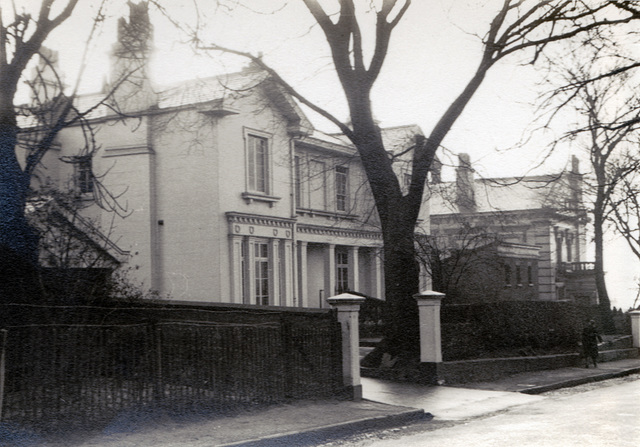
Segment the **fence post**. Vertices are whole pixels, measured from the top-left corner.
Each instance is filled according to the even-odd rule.
[[[419,317],[420,339],[420,352],[421,370],[426,377],[427,382],[437,383],[439,374],[438,370],[442,362],[441,333],[440,311],[441,301],[446,294],[431,290],[427,290],[414,295],[418,305]]]
[[[342,358],[343,382],[345,386],[353,392],[353,400],[360,400],[362,397],[362,388],[360,374],[359,339],[359,322],[358,317],[360,306],[365,300],[365,298],[347,293],[344,293],[339,295],[327,298],[327,302],[337,311],[337,319],[341,326],[342,338]]]
[[[150,325],[153,355],[154,357],[152,361],[154,378],[154,398],[158,403],[163,403],[164,399],[163,367],[162,362],[162,339],[161,326],[156,322],[152,322]]]
[[[1,329],[0,332],[0,421],[2,420],[4,393],[5,376],[5,372],[6,364],[5,366],[6,358],[6,346],[8,331],[5,329]]]
[[[633,347],[640,348],[640,310],[630,311],[632,331]]]

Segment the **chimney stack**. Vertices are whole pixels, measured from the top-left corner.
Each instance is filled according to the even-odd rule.
[[[568,181],[570,190],[569,193],[571,200],[571,206],[574,210],[578,210],[581,208],[582,200],[582,174],[580,173],[579,160],[575,155],[572,155],[571,164],[571,170],[568,174]]]
[[[32,70],[32,80],[30,83],[32,89],[31,94],[31,102],[34,104],[44,104],[58,97],[63,91],[63,75],[60,73],[58,63],[59,60],[58,53],[42,45],[39,52],[39,60],[37,65]]]
[[[116,89],[114,95],[115,108],[125,112],[136,112],[145,110],[155,104],[155,99],[149,78],[148,67],[152,52],[153,44],[153,27],[150,21],[148,4],[145,0],[136,4],[129,0],[129,18],[120,18],[118,22],[118,39],[112,50],[111,61],[111,71],[110,82],[107,88]]]
[[[474,180],[474,172],[472,168],[469,155],[465,153],[461,153],[459,156],[459,163],[456,169],[456,204],[460,213],[470,213],[476,211]]]
[[[434,157],[431,167],[431,183],[436,184],[438,184],[442,182],[441,178],[442,164],[438,158]]]

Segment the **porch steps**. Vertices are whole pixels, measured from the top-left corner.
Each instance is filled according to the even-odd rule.
[[[366,355],[368,355],[372,350],[373,352],[374,347],[366,347],[360,346],[359,351],[360,361],[362,361]]]
[[[640,355],[639,349],[633,347],[632,335],[608,335],[604,337],[604,341],[598,345],[599,351],[599,361],[604,363],[617,360],[638,358]]]
[[[604,336],[604,341],[598,345],[601,351],[609,350],[622,349],[632,348],[633,346],[632,335],[612,335],[610,336]]]
[[[374,347],[383,339],[381,338],[361,338],[360,341],[360,346],[363,347]]]
[[[360,338],[360,344],[359,348],[360,362],[368,354],[372,351],[381,340],[381,338]]]
[[[623,349],[601,350],[598,357],[598,361],[603,363],[608,362],[625,359],[632,359],[640,357],[638,348],[625,348]]]

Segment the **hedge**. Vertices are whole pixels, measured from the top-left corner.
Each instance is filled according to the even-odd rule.
[[[501,301],[494,302],[459,305],[442,305],[441,312],[443,357],[445,361],[479,358],[542,354],[562,352],[573,352],[577,350],[583,325],[589,318],[597,318],[597,308],[577,305],[569,302],[547,301]]]

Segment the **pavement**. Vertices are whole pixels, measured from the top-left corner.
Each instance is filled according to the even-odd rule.
[[[199,422],[197,427],[186,424],[175,425],[163,432],[115,433],[105,434],[83,442],[82,446],[206,446],[311,446],[370,429],[387,429],[407,425],[420,420],[458,421],[485,415],[545,398],[539,394],[551,390],[628,375],[640,372],[640,358],[601,363],[598,368],[569,368],[523,373],[489,382],[480,382],[454,386],[425,386],[362,377],[363,397],[362,401],[304,401],[238,414],[232,417]]]

